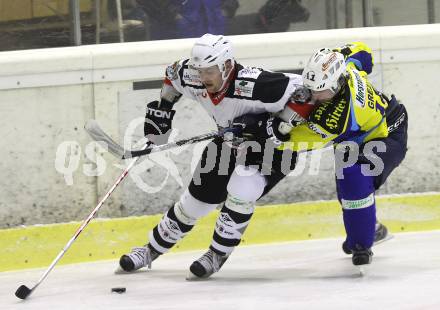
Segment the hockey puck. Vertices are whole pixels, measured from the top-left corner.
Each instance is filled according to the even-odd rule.
[[[111,292],[113,292],[121,294],[126,292],[126,288],[124,287],[115,287],[111,289]]]

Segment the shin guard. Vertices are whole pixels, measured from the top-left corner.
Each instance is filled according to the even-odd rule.
[[[338,195],[338,198],[342,206],[344,223],[347,236],[348,247],[352,249],[357,245],[363,248],[369,248],[373,245],[374,239],[376,219],[376,214],[373,177],[369,176],[364,176],[361,171],[361,166],[356,164],[343,170],[343,179],[336,179]]]

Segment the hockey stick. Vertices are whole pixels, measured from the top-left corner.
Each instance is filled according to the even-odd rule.
[[[97,141],[101,141],[107,144],[108,150],[113,154],[122,158],[135,157],[100,201],[95,208],[84,221],[72,237],[53,261],[34,286],[30,288],[25,285],[21,285],[15,292],[16,298],[25,299],[31,295],[40,284],[41,284],[58,262],[64,255],[84,229],[89,223],[102,206],[103,204],[127,175],[129,171],[136,163],[140,156],[158,152],[180,146],[194,143],[211,139],[215,137],[222,136],[227,132],[232,130],[225,130],[217,132],[213,132],[186,139],[181,140],[158,146],[150,147],[151,143],[146,143],[140,150],[130,151],[126,151],[101,129],[95,120],[91,120],[86,123],[85,128],[92,138]]]
[[[140,150],[124,150],[124,148],[117,143],[108,135],[103,131],[95,120],[88,120],[85,126],[86,130],[93,140],[104,143],[108,147],[108,151],[117,157],[124,159],[137,157],[170,149],[176,147],[195,143],[211,139],[216,137],[223,136],[228,132],[233,132],[233,129],[229,127],[223,130],[215,131],[190,138],[184,139],[177,141],[161,145],[149,147],[144,148]]]
[[[131,168],[132,168],[139,158],[134,158],[130,163],[117,180],[101,200],[95,208],[90,214],[84,221],[73,236],[64,247],[58,255],[53,261],[49,267],[40,278],[37,282],[31,289],[24,285],[20,286],[15,293],[16,296],[21,299],[26,299],[42,282],[47,276],[57,263],[63,256],[83,230],[88,224],[101,207],[106,200],[126,176]],[[148,144],[145,144],[144,149],[148,148]]]

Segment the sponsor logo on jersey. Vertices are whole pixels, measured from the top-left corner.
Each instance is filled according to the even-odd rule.
[[[253,82],[242,80],[236,80],[235,83],[234,95],[239,96],[252,98],[254,86],[255,86],[255,82]]]
[[[185,69],[183,73],[183,81],[187,84],[198,85],[202,85],[199,74],[193,70],[187,70]]]
[[[326,113],[328,105],[329,104],[322,103],[324,104],[319,105],[317,109],[314,112],[313,117],[315,121],[321,121],[323,117]]]
[[[365,98],[366,98],[365,94],[366,86],[365,82],[360,75],[356,70],[353,70],[352,72],[355,78],[354,81],[355,99],[355,103],[362,108],[365,107]]]
[[[326,120],[326,124],[328,128],[334,129],[338,129],[339,125],[343,125],[340,121],[344,111],[346,104],[345,100],[341,100],[340,102],[336,104],[335,108]]]
[[[310,123],[315,123],[321,127],[327,132],[331,134],[337,134],[341,133],[345,125],[348,112],[350,106],[347,102],[346,98],[341,98],[339,95],[338,97],[333,99],[333,100],[321,103],[314,111],[312,115],[309,117]],[[311,127],[310,129],[314,131]]]
[[[178,78],[178,73],[181,66],[180,65],[178,60],[171,65],[168,66],[166,70],[166,72],[167,78],[171,80],[171,81],[179,79]]]
[[[239,71],[237,77],[240,78],[246,78],[257,79],[258,77],[262,72],[262,70],[257,68],[250,67],[246,67]]]
[[[193,92],[194,96],[199,96],[205,98],[208,96],[207,91],[203,89],[193,89]]]
[[[321,128],[319,128],[316,124],[312,123],[308,123],[308,128],[315,132],[315,133],[319,135],[324,139],[328,137],[328,134],[324,133]]]

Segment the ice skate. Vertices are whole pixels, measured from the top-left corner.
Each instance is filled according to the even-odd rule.
[[[145,267],[151,268],[152,261],[154,261],[160,254],[152,249],[147,245],[143,247],[137,247],[133,248],[129,254],[122,255],[119,262],[120,267],[115,273],[122,272],[132,272],[141,268]]]
[[[373,253],[370,248],[364,248],[358,245],[356,245],[355,249],[352,250],[352,264],[356,266],[367,265],[371,263],[373,255]]]
[[[372,261],[373,253],[370,248],[364,248],[356,244],[356,248],[352,250],[352,262],[354,266],[358,267],[360,276],[363,277],[367,275],[367,271]]]
[[[386,226],[378,222],[377,221],[375,228],[375,236],[373,245],[376,245],[391,239],[394,237],[392,234],[390,234]]]
[[[381,243],[391,239],[393,238],[393,235],[389,233],[387,227],[379,222],[377,222],[375,228],[375,233],[373,246]],[[352,250],[348,247],[347,241],[345,240],[342,245],[342,248],[345,254],[352,254]]]
[[[199,259],[193,262],[190,267],[190,271],[187,277],[187,280],[191,280],[204,279],[210,277],[213,273],[218,272],[229,256],[227,255],[223,256],[216,253],[210,249],[206,253],[202,255]]]

